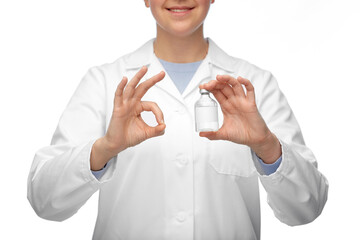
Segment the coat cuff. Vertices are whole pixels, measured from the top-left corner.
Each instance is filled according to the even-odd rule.
[[[276,172],[276,171],[280,165],[282,161],[282,154],[274,163],[270,164],[265,163],[264,161],[255,154],[256,157],[265,175],[270,175]]]
[[[90,167],[90,158],[92,147],[96,140],[96,139],[89,142],[85,149],[85,156],[82,160],[82,170],[83,176],[85,180],[90,182],[94,184],[94,185],[98,185],[106,182],[110,180],[112,177],[116,169],[117,156],[113,157],[106,165],[106,168],[103,168],[100,175],[95,176],[94,173]]]
[[[281,162],[275,172],[271,173],[272,174],[267,174],[267,172],[264,168],[260,162],[261,161],[253,150],[251,150],[252,160],[253,158],[254,165],[258,173],[262,180],[271,181],[279,181],[287,170],[289,163],[289,153],[287,145],[282,140],[278,138],[279,141],[281,146],[282,154],[280,158],[281,158]]]

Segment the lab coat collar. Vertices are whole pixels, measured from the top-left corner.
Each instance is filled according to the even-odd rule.
[[[221,49],[209,38],[207,38],[209,45],[208,53],[204,59],[190,82],[182,94],[180,93],[167,74],[163,80],[156,84],[156,86],[162,89],[172,97],[185,105],[185,98],[189,95],[196,89],[197,89],[200,83],[206,82],[216,77],[213,65],[230,73],[235,72],[235,59],[228,55]],[[163,67],[154,53],[153,47],[153,43],[155,39],[151,39],[134,52],[129,54],[124,57],[125,64],[125,68],[129,70],[132,69],[138,69],[144,66],[148,66],[148,71],[147,76],[152,76],[164,70]]]
[[[135,51],[125,56],[126,69],[132,69],[139,68],[145,65],[150,65],[154,54],[153,44],[155,37],[147,42]],[[235,63],[236,61],[221,49],[216,44],[212,39],[208,38],[207,39],[209,43],[209,47],[207,57],[203,60],[208,60],[209,63],[215,65],[220,68],[229,72],[235,72]]]

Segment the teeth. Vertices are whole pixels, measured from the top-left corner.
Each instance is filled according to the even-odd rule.
[[[170,11],[175,12],[184,12],[190,10],[188,9],[170,9]]]

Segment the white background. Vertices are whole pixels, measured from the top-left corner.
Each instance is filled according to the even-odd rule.
[[[287,97],[302,128],[307,145],[313,150],[318,159],[320,171],[328,178],[330,185],[328,202],[321,216],[310,224],[298,227],[288,227],[277,220],[266,203],[265,195],[262,189],[262,239],[354,239],[358,234],[360,207],[358,171],[360,167],[359,150],[359,104],[360,34],[359,0],[216,0],[205,23],[205,36],[209,36],[229,54],[245,59],[273,73],[277,78],[281,88]],[[82,77],[90,67],[113,61],[124,54],[134,50],[147,40],[155,36],[155,24],[149,10],[145,8],[142,0],[64,0],[60,1],[48,0],[13,0],[0,2],[0,87],[1,121],[0,128],[1,176],[0,187],[1,239],[91,239],[97,212],[97,193],[93,196],[75,216],[61,223],[43,220],[36,216],[26,198],[27,177],[34,154],[39,148],[48,145],[61,114]]]

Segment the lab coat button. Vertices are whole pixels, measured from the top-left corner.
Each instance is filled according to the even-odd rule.
[[[180,163],[183,165],[185,165],[190,161],[186,158],[182,158],[181,160],[180,158]]]
[[[189,160],[186,156],[180,155],[178,155],[175,160],[175,161],[179,167],[185,166],[189,161]]]
[[[186,158],[183,158],[179,159],[179,161],[182,165],[186,165],[188,163],[188,159]]]
[[[183,212],[179,212],[176,217],[177,221],[180,222],[184,222],[186,217],[185,218],[185,213]]]

